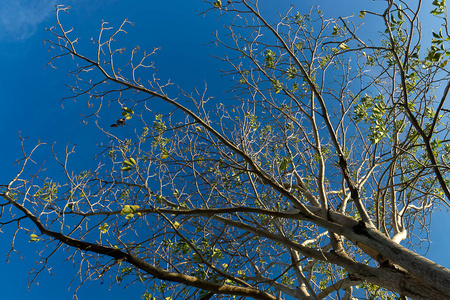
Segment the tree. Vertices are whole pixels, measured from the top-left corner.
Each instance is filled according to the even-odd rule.
[[[130,23],[126,21],[116,30],[103,22],[93,57],[81,52],[73,31],[65,28],[60,18],[67,7],[57,6],[57,23],[51,30],[54,38],[46,42],[57,52],[48,65],[71,56],[77,63],[70,73],[75,79],[70,99],[85,99],[96,111],[85,119],[91,120],[110,107],[120,107],[122,114],[105,127],[96,122],[101,138],[109,142],[100,144],[99,165],[76,175],[67,167],[73,149],[67,148],[64,159],[53,153],[66,178],[40,180],[40,171],[25,173],[33,154],[23,142],[22,171],[2,189],[2,224],[17,223],[17,229],[30,232],[30,242],[47,243],[52,250],[42,256],[43,263],[58,249],[66,247],[85,278],[97,279],[109,275],[114,283],[129,278],[143,282],[149,288],[143,299],[210,299],[215,298],[294,299],[450,299],[450,271],[416,253],[417,244],[427,243],[427,223],[435,209],[448,208],[450,196],[448,175],[450,148],[447,144],[448,111],[444,106],[450,85],[438,88],[448,80],[446,43],[449,39],[444,0],[434,0],[432,14],[445,22],[421,54],[422,34],[419,19],[422,2],[386,1],[381,11],[362,11],[359,16],[327,19],[317,7],[306,12],[297,12],[294,6],[276,22],[269,21],[260,11],[257,1],[233,0],[228,2],[212,1],[207,13],[228,16],[228,34],[218,35],[216,42],[229,50],[229,56],[222,58],[229,68],[224,73],[236,81],[227,100],[211,99],[206,91],[175,92],[170,82],[160,82],[152,59],[157,48],[148,54],[135,47],[128,58],[125,49],[115,44]],[[377,39],[362,32],[365,20],[380,29]],[[32,222],[31,228],[22,225],[24,219]]]

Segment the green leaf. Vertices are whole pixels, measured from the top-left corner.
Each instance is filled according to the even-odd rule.
[[[101,233],[106,233],[108,230],[109,225],[107,223],[103,223],[105,224],[99,226],[99,231],[100,229]]]
[[[33,233],[34,234],[30,234],[30,238],[29,242],[37,242],[41,239],[37,236],[39,235],[37,235]]]
[[[179,222],[175,221],[173,224],[174,228],[177,229],[182,226],[181,225]]]
[[[363,19],[366,14],[366,12],[364,11],[360,11],[360,12],[358,17],[362,19],[362,17]]]
[[[132,207],[131,209],[130,205],[127,205],[123,206],[123,207],[120,213],[121,215],[125,215],[133,212]]]
[[[438,38],[439,38],[439,35],[433,31],[432,32],[433,37]]]
[[[333,28],[332,36],[333,35],[337,35],[338,34],[340,30],[339,26],[335,25]]]
[[[434,15],[439,15],[444,13],[446,5],[445,0],[440,1],[436,0],[434,0],[431,4],[437,7],[429,13],[432,13]]]
[[[296,68],[291,66],[286,70],[287,75],[288,76],[286,76],[288,80],[295,78],[295,77],[298,72]]]
[[[133,110],[126,107],[125,108],[124,106],[123,111],[130,114],[134,114],[134,111]]]
[[[343,50],[348,50],[350,47],[344,43],[341,43],[339,46],[340,49]]]
[[[133,166],[133,163],[127,160],[124,160],[123,163],[124,164],[128,166]]]
[[[123,112],[121,113],[124,118],[128,120],[132,118],[132,117],[129,113],[125,112]]]
[[[219,8],[223,7],[222,6],[221,0],[216,0],[214,4],[214,7]]]
[[[136,162],[134,158],[130,157],[129,160],[132,165],[136,165]]]
[[[267,49],[264,54],[265,56],[264,58],[265,62],[265,66],[268,68],[272,69],[276,67],[276,63],[275,58],[276,57],[275,52],[269,49]]]
[[[281,83],[277,80],[273,80],[271,81],[272,83],[272,88],[275,92],[276,94],[280,93],[283,89],[282,87],[282,83]]]
[[[120,213],[120,215],[126,215],[125,217],[127,220],[133,218],[135,213],[137,212],[137,215],[140,216],[141,216],[141,213],[136,211],[141,207],[138,205],[124,205]]]
[[[156,298],[152,297],[152,294],[151,293],[145,292],[141,297],[141,299],[146,300],[156,300]]]
[[[124,166],[126,167],[122,167],[121,170],[124,171],[128,171],[132,170],[132,167],[128,166]]]

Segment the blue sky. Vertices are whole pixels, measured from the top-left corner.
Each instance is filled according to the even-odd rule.
[[[65,102],[62,110],[60,99],[71,94],[65,85],[73,82],[66,76],[69,67],[62,61],[55,63],[58,69],[44,68],[51,55],[42,40],[52,37],[45,29],[54,25],[54,4],[64,4],[72,7],[69,14],[63,16],[67,29],[73,26],[82,43],[97,35],[102,19],[114,26],[119,26],[126,17],[135,24],[126,36],[122,36],[124,44],[129,48],[138,45],[143,49],[161,48],[157,59],[157,67],[161,77],[172,81],[189,90],[196,86],[203,87],[206,79],[215,77],[207,85],[212,89],[221,90],[220,76],[210,55],[216,47],[204,45],[213,40],[213,33],[219,24],[214,17],[204,18],[198,15],[205,7],[200,0],[196,6],[186,1],[122,1],[82,0],[59,2],[53,0],[35,1],[21,1],[0,2],[0,59],[2,68],[0,96],[3,108],[3,125],[0,129],[4,141],[9,145],[1,151],[4,168],[0,175],[1,182],[7,182],[17,170],[12,163],[20,156],[19,131],[22,137],[29,137],[29,146],[39,141],[55,145],[57,149],[63,150],[67,143],[79,145],[75,159],[79,162],[94,163],[90,155],[95,151],[95,139],[97,133],[91,124],[86,125],[80,124],[80,113],[85,112],[86,104],[79,102]],[[28,274],[32,268],[39,268],[35,264],[40,248],[28,242],[28,237],[19,233],[16,246],[22,258],[13,253],[8,264],[4,255],[10,250],[11,233],[5,227],[2,236],[0,265],[1,269],[0,298],[31,299],[70,299],[80,279],[75,278],[69,290],[69,286],[77,271],[77,267],[70,262],[64,262],[65,254],[54,256],[50,263],[53,275],[43,272],[37,279],[38,285],[33,284],[27,293],[28,281],[33,278]],[[124,284],[111,290],[107,281],[102,285],[99,281],[84,285],[78,292],[79,299],[140,299],[144,289],[138,283],[126,289]],[[36,161],[45,162],[49,171],[56,166],[48,159],[49,147],[37,152]],[[115,115],[105,122],[114,122]]]
[[[129,48],[138,45],[143,49],[161,48],[157,55],[156,66],[162,79],[169,79],[187,90],[196,86],[201,88],[207,82],[210,93],[220,97],[228,82],[220,75],[218,61],[209,55],[221,55],[224,51],[206,43],[214,40],[213,33],[222,27],[219,15],[210,15],[203,18],[198,14],[207,7],[202,1],[102,0],[76,0],[61,2],[54,0],[16,0],[0,2],[0,64],[2,68],[0,75],[3,126],[0,127],[3,144],[0,154],[3,169],[0,173],[0,183],[6,183],[16,172],[13,162],[20,157],[19,131],[23,137],[29,137],[28,145],[41,141],[51,144],[57,141],[56,149],[63,150],[67,143],[80,145],[75,156],[78,162],[90,163],[96,134],[91,124],[86,125],[80,124],[80,115],[85,109],[85,103],[66,102],[62,110],[60,99],[71,94],[65,85],[72,82],[66,77],[68,67],[65,62],[55,63],[58,69],[44,68],[51,55],[42,40],[52,37],[45,29],[54,25],[54,4],[63,4],[72,6],[70,13],[64,16],[63,22],[68,29],[73,26],[77,35],[85,42],[97,34],[102,19],[117,27],[126,18],[135,23],[121,41]],[[38,258],[34,244],[29,244],[26,235],[18,235],[16,248],[21,251],[22,260],[13,253],[8,264],[0,258],[0,298],[31,299],[70,299],[79,279],[75,279],[69,292],[68,287],[78,268],[70,262],[63,263],[64,255],[57,255],[50,262],[53,274],[42,273],[38,279],[39,285],[33,285],[27,294],[27,288],[30,268],[36,268],[34,263]],[[140,299],[143,289],[137,283],[124,290],[124,285],[109,290],[108,283],[93,282],[86,285],[79,290],[79,299]],[[431,237],[434,242],[429,253],[428,257],[449,268],[450,262],[445,251],[450,245],[447,226],[438,223],[447,217],[441,212],[433,223]],[[305,7],[319,4],[328,16],[349,15],[348,7],[358,12],[360,8],[354,6],[355,1],[343,1],[326,0],[322,1],[306,1]],[[269,1],[261,1],[266,11],[274,13],[288,7],[292,1],[285,0]],[[1,256],[9,251],[11,233],[6,226],[0,244]],[[44,161],[48,156],[48,148],[37,153],[36,161]],[[45,166],[50,169],[54,166],[49,161]]]

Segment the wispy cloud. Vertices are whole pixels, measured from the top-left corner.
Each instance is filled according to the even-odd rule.
[[[0,39],[19,40],[24,39],[32,35],[38,27],[38,25],[50,17],[54,11],[57,0],[2,0],[0,3]]]
[[[55,5],[60,4],[71,6],[76,10],[81,10],[87,13],[92,13],[96,11],[101,10],[110,5],[118,1],[119,0],[63,0],[0,0],[0,40],[22,40],[27,38],[35,33],[40,24],[53,17],[54,17]]]

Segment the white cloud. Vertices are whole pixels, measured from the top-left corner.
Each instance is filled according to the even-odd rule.
[[[93,11],[102,10],[118,0],[38,0],[0,0],[0,39],[17,40],[22,40],[29,37],[35,33],[39,25],[55,16],[55,4],[69,6],[76,10],[81,10],[87,13],[92,13]]]
[[[24,39],[32,35],[36,30],[38,25],[51,16],[55,9],[56,0],[8,0],[10,1],[0,0],[0,38],[5,38],[15,40],[19,40]]]

